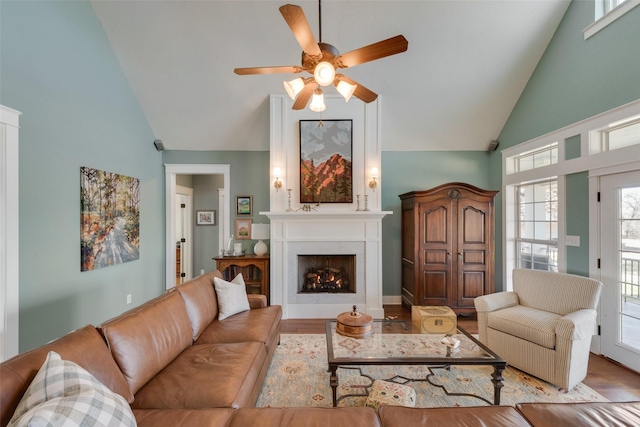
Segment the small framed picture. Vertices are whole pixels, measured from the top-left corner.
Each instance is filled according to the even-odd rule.
[[[252,196],[236,196],[236,215],[245,215],[252,216]]]
[[[216,210],[200,210],[196,212],[196,225],[216,225]]]
[[[252,219],[235,219],[235,239],[242,240],[247,240],[251,239],[251,229]]]

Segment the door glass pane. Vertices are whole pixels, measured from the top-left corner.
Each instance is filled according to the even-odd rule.
[[[640,187],[620,189],[619,223],[620,237],[620,247],[619,251],[620,263],[620,285],[619,289],[620,295],[620,342],[640,352]]]

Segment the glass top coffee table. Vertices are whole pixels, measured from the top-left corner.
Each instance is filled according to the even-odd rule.
[[[337,397],[338,380],[337,369],[358,366],[383,365],[427,365],[430,373],[426,378],[408,378],[397,376],[386,380],[402,384],[415,381],[425,381],[432,385],[440,388],[448,395],[475,397],[493,405],[500,405],[500,391],[503,385],[502,372],[508,363],[459,326],[454,334],[439,334],[421,333],[420,329],[410,321],[396,320],[374,320],[372,336],[365,338],[352,338],[336,333],[336,320],[328,320],[326,324],[327,353],[333,399],[333,406],[337,406],[338,401],[350,396],[362,396],[362,394],[350,394]],[[447,369],[456,365],[486,365],[493,366],[492,381],[494,388],[493,402],[484,397],[473,394],[450,392],[440,385],[431,382],[431,377],[435,375],[432,369]],[[440,342],[446,337],[451,337],[461,341],[456,349]],[[373,378],[363,374],[361,375],[367,377],[373,382]]]

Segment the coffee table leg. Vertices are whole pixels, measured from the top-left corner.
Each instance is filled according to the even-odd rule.
[[[332,389],[332,397],[333,407],[337,407],[337,386],[338,388],[337,366],[329,366],[330,376],[330,385]]]
[[[505,368],[502,366],[498,366],[494,366],[494,371],[492,375],[492,382],[494,386],[494,405],[500,405],[500,393],[503,386],[503,379],[502,372]]]

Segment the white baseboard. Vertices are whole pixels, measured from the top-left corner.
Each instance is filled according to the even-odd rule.
[[[399,295],[395,296],[383,296],[383,305],[401,305],[402,303],[402,297]]]

